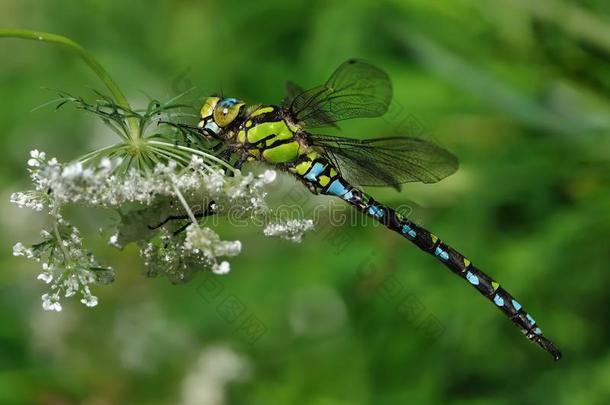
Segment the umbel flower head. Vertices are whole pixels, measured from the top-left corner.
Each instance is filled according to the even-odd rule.
[[[164,141],[158,134],[141,137],[135,165],[125,119],[138,115],[142,127],[146,127],[154,109],[149,106],[147,115],[123,111],[110,116],[117,122],[109,125],[124,129],[126,141],[91,153],[74,162],[61,163],[55,158],[48,159],[44,152],[33,150],[27,162],[32,185],[32,190],[12,194],[11,201],[20,207],[48,213],[52,219],[52,226],[40,232],[40,242],[27,246],[20,242],[14,245],[12,254],[40,262],[41,272],[37,277],[51,289],[42,295],[42,305],[45,310],[62,311],[61,299],[78,295],[82,303],[89,307],[97,306],[98,300],[91,292],[92,285],[112,283],[115,276],[114,270],[99,263],[91,251],[84,248],[80,231],[64,218],[63,208],[72,205],[94,208],[102,208],[115,213],[116,220],[107,243],[119,249],[130,243],[137,244],[148,276],[165,276],[173,282],[188,282],[197,271],[211,271],[217,274],[227,274],[230,270],[229,258],[241,252],[241,241],[225,241],[210,227],[203,224],[204,217],[223,216],[266,224],[264,235],[277,236],[296,242],[300,241],[303,233],[313,227],[310,220],[292,220],[278,223],[265,200],[265,187],[276,179],[276,173],[269,170],[260,175],[244,174],[202,149]],[[105,108],[94,108],[80,99],[72,99],[83,109],[105,115]]]

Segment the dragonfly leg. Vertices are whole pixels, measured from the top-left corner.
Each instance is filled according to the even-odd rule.
[[[217,152],[221,150],[225,145],[223,142],[218,142],[218,143],[211,147],[211,149],[213,152]]]
[[[166,217],[163,221],[158,224],[153,226],[149,225],[148,226],[149,229],[152,230],[158,229],[170,221],[190,219],[190,216],[185,214],[186,215],[173,215]],[[195,218],[200,219],[215,214],[215,203],[212,201],[205,210],[200,212],[194,213]],[[184,229],[180,228],[178,234]]]
[[[208,214],[207,210],[202,212],[193,214],[198,219],[209,216],[214,214],[214,210],[212,210]],[[191,225],[191,223],[190,222],[185,224],[173,232],[173,236],[177,236]]]
[[[230,159],[232,152],[230,149],[225,149],[220,152],[219,157],[225,161],[228,162]]]
[[[182,226],[175,231],[173,232],[173,236],[177,236],[178,235],[182,232],[189,226],[191,225],[190,221],[189,223],[187,223]],[[197,218],[201,218],[200,216],[198,217],[195,213],[195,217]]]
[[[235,162],[234,167],[239,170],[241,170],[242,167],[245,162],[249,160],[247,159],[253,156],[252,155],[245,153],[243,155],[239,157],[239,159]]]

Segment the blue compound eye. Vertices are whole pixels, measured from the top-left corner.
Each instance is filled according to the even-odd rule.
[[[220,101],[218,105],[221,107],[228,108],[232,107],[239,103],[239,102],[240,101],[235,98],[226,98],[221,101]]]

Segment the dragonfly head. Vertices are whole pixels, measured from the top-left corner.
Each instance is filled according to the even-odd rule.
[[[233,98],[208,97],[205,101],[200,111],[200,115],[201,119],[198,126],[206,135],[216,138],[221,138],[221,134],[225,128],[235,121],[245,103],[240,100]]]

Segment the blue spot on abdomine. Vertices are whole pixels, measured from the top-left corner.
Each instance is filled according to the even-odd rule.
[[[435,255],[444,261],[447,261],[449,257],[448,253],[437,246],[435,250]]]
[[[495,304],[500,307],[504,305],[504,301],[502,297],[501,297],[497,294],[496,294],[493,299]]]
[[[327,190],[326,193],[330,195],[341,196],[345,196],[348,191],[344,184],[338,179],[335,179],[330,185]]]
[[[513,306],[517,312],[518,311],[522,308],[522,307],[520,303],[513,299],[512,302]]]
[[[310,180],[308,181],[314,182],[316,181],[318,176],[323,172],[325,166],[322,164],[318,162],[317,161],[305,176],[305,179]]]
[[[368,213],[372,216],[379,218],[383,217],[384,213],[384,212],[380,207],[374,206],[370,206],[368,209]]]
[[[403,225],[401,232],[406,235],[412,239],[416,237],[416,233],[410,226],[405,224],[406,225]]]
[[[468,271],[466,274],[466,279],[473,285],[478,285],[479,283],[479,278],[475,275]]]

